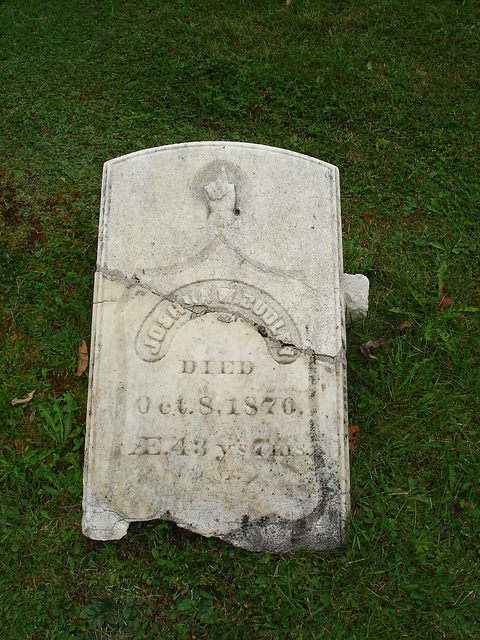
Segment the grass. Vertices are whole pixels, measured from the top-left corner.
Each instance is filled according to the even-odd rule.
[[[480,241],[478,169],[480,9],[474,0],[295,0],[287,7],[283,0],[62,1],[4,0],[0,5],[0,135],[1,327],[0,402],[0,609],[5,639],[123,638],[240,639],[252,633],[259,638],[382,640],[386,637],[459,640],[480,637],[480,440],[478,400],[480,396]],[[80,340],[89,338],[102,163],[112,157],[157,145],[209,139],[241,140],[289,148],[331,162],[341,168],[345,271],[365,273],[371,280],[371,310],[364,323],[348,330],[350,424],[360,427],[359,444],[352,458],[352,511],[345,548],[329,553],[252,554],[182,531],[165,522],[135,524],[120,542],[97,543],[80,533],[82,461],[87,379],[74,376]],[[359,345],[385,335],[377,360],[364,358]],[[437,305],[444,285],[454,303],[440,312]],[[12,407],[11,398],[23,398],[36,389],[31,402]],[[395,329],[409,319],[412,328]]]

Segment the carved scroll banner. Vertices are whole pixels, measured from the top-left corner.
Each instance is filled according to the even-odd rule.
[[[259,145],[228,142],[199,142],[147,149],[105,163],[93,312],[92,344],[84,484],[83,534],[98,541],[124,537],[130,522],[163,519],[205,536],[216,536],[248,550],[278,552],[299,547],[326,549],[342,544],[349,501],[349,480],[346,405],[344,304],[338,169],[330,164],[289,151]]]

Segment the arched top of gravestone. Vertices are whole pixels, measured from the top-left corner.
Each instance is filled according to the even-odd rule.
[[[234,142],[195,142],[154,148],[119,157],[105,163],[99,236],[98,270],[105,277],[123,282],[126,286],[139,285],[163,297],[192,283],[224,279],[254,285],[278,302],[288,296],[289,316],[300,332],[301,340],[295,347],[334,356],[342,349],[343,296],[341,283],[343,274],[338,169],[333,165],[287,150],[254,144]]]
[[[324,279],[318,263],[336,264],[341,257],[338,253],[339,227],[339,184],[337,167],[322,161],[287,150],[261,145],[236,142],[194,142],[147,149],[113,159],[105,163],[99,260],[99,267],[119,271],[129,278],[137,271],[153,269],[178,269],[195,260],[217,239],[258,267],[301,279],[315,289]]]

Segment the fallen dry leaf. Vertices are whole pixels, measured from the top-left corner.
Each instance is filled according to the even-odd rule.
[[[34,396],[35,390],[34,390],[28,394],[25,398],[21,399],[15,398],[11,400],[11,405],[16,406],[14,405],[23,404],[30,402]]]
[[[396,329],[400,331],[402,331],[408,328],[412,328],[414,325],[414,321],[412,320],[408,320],[406,321],[405,321],[396,326]]]
[[[446,296],[447,288],[445,285],[442,290],[440,296],[440,300],[438,306],[438,310],[442,310],[446,307],[450,306],[453,302],[453,298],[447,298]]]
[[[286,6],[289,6],[292,2],[292,0],[286,0]]]
[[[361,429],[357,426],[349,426],[348,428],[349,442],[349,448],[353,451],[355,451],[356,446],[358,442],[356,435],[360,430]]]
[[[87,368],[88,364],[88,351],[87,346],[85,340],[82,340],[81,344],[78,351],[77,371],[76,373],[77,377],[81,376]]]
[[[367,342],[362,344],[360,347],[361,352],[367,357],[373,359],[378,360],[378,357],[370,353],[370,348],[376,348],[380,347],[384,340],[384,336],[380,336],[377,340],[370,340]]]

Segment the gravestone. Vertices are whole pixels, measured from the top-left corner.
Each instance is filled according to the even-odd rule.
[[[98,541],[124,537],[130,522],[163,519],[205,536],[215,536],[249,550],[278,552],[302,546],[315,549],[334,548],[342,543],[349,504],[349,478],[346,403],[345,320],[338,168],[291,151],[244,143],[197,142],[150,149],[111,160],[104,167],[97,270],[95,284],[84,484],[83,534]],[[357,298],[355,316],[365,307],[365,282],[344,279]]]

